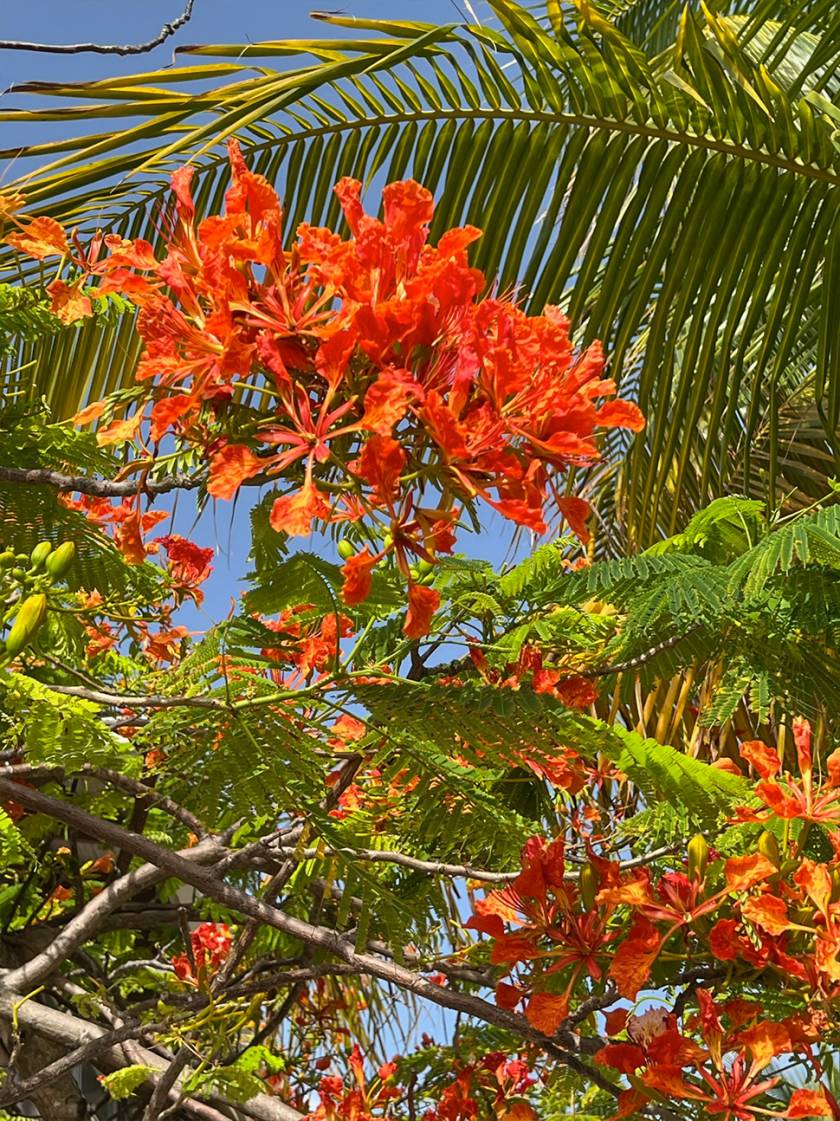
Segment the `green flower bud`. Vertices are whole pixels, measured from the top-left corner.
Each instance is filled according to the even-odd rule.
[[[595,902],[599,881],[599,877],[597,872],[591,863],[588,863],[581,868],[579,884],[580,888],[581,901],[585,909],[590,910],[595,906]]]
[[[66,541],[56,548],[46,560],[46,570],[53,580],[61,579],[66,574],[75,559],[76,547],[73,541]]]
[[[779,868],[781,863],[779,845],[776,837],[771,831],[764,830],[758,840],[758,849],[759,853],[772,863],[775,867]]]
[[[15,556],[14,552],[10,550],[7,550],[0,553],[0,568],[7,568],[12,567],[15,563]]]
[[[337,546],[337,550],[340,557],[345,560],[348,560],[356,554],[356,548],[352,542],[348,539],[345,538],[338,541]]]
[[[40,569],[52,551],[52,546],[50,542],[43,541],[36,545],[32,551],[30,557],[30,561],[32,568],[36,571]]]
[[[35,635],[46,619],[47,611],[47,597],[43,594],[37,594],[28,597],[23,603],[18,612],[13,625],[6,639],[6,652],[9,657],[15,657],[31,642]]]
[[[691,880],[702,880],[705,874],[708,860],[708,845],[703,835],[697,833],[689,842],[687,847],[688,861],[688,875]]]

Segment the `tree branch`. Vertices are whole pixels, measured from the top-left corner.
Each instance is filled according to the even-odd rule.
[[[159,480],[147,480],[139,483],[135,480],[100,480],[80,475],[72,476],[48,469],[34,468],[26,469],[0,465],[0,481],[30,485],[47,485],[63,492],[75,492],[95,497],[127,497],[138,493],[161,494],[177,490],[189,490],[198,488],[203,482],[203,477],[175,475]]]
[[[72,1070],[77,1064],[93,1062],[106,1050],[128,1040],[141,1038],[165,1028],[164,1022],[145,1025],[130,1024],[88,1040],[40,1070],[37,1074],[26,1078],[18,1078],[13,1068],[0,1090],[0,1108],[4,1108],[28,1098]]]
[[[8,1021],[15,1017],[20,1026],[63,1045],[79,1046],[107,1034],[104,1028],[70,1014],[37,1003],[31,999],[21,1001],[17,994],[0,992],[0,1017]],[[168,1063],[153,1051],[130,1042],[113,1045],[101,1053],[97,1064],[111,1070],[122,1069],[130,1062],[148,1066],[156,1073],[149,1079],[156,1082],[168,1067]],[[303,1115],[285,1103],[266,1094],[257,1094],[246,1102],[236,1104],[235,1109],[255,1121],[303,1121]],[[231,1103],[221,1095],[202,1091],[201,1095],[210,1105],[188,1098],[180,1104],[181,1110],[196,1121],[227,1121],[227,1116],[211,1106],[218,1105],[220,1109],[231,1109]]]
[[[515,1032],[612,1093],[618,1092],[612,1083],[580,1060],[573,1052],[532,1027],[524,1017],[496,1006],[480,997],[441,987],[393,961],[388,961],[363,950],[359,951],[337,931],[299,919],[219,880],[218,870],[201,868],[193,862],[113,823],[94,817],[87,812],[30,788],[21,788],[17,799],[26,807],[52,817],[116,847],[127,849],[223,905],[259,921],[306,944],[318,947],[367,974],[394,985],[438,1005]],[[0,778],[0,796],[12,796],[16,784]]]
[[[195,0],[187,0],[184,11],[176,18],[164,24],[158,35],[145,43],[130,45],[115,45],[88,43],[56,45],[14,40],[0,40],[0,50],[18,50],[42,53],[61,54],[96,53],[100,54],[133,55],[148,53],[162,44],[189,21],[192,15]]]
[[[158,809],[179,821],[195,834],[200,837],[207,835],[207,830],[201,821],[187,809],[152,787],[121,773],[102,767],[86,764],[83,769],[83,773],[89,774],[128,793],[147,800]]]
[[[85,905],[67,924],[44,950],[23,965],[0,976],[0,990],[13,991],[29,991],[40,983],[98,930],[104,919],[126,901],[148,887],[165,879],[167,874],[156,863],[149,863],[129,872],[104,888]],[[183,851],[183,860],[188,861],[216,860],[224,850],[215,839],[208,839],[193,848]]]

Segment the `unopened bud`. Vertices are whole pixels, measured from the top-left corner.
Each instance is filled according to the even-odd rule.
[[[830,903],[836,903],[840,898],[840,869],[834,868],[831,875],[831,888]]]
[[[43,541],[36,545],[33,549],[30,556],[30,562],[33,569],[38,570],[43,566],[47,558],[52,553],[52,546],[50,542]]]
[[[62,578],[67,572],[71,566],[75,557],[76,549],[74,542],[68,541],[58,546],[47,558],[45,564],[46,570],[53,580]]]
[[[762,855],[776,867],[780,868],[780,851],[777,839],[771,831],[764,830],[758,840],[758,851]]]
[[[598,874],[591,863],[588,863],[581,868],[579,882],[581,901],[585,909],[590,910],[594,907],[599,881]]]
[[[10,657],[15,657],[30,643],[46,618],[47,612],[47,598],[42,594],[29,596],[23,603],[18,612],[13,625],[6,639],[6,654]]]
[[[704,878],[708,860],[708,845],[705,838],[702,834],[696,834],[689,842],[687,847],[688,861],[688,874],[690,879],[699,881]]]

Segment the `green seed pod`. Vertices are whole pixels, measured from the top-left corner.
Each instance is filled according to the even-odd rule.
[[[52,546],[50,542],[43,541],[35,546],[30,556],[30,561],[32,568],[36,571],[40,569],[52,551]]]
[[[15,556],[14,552],[10,550],[7,550],[0,553],[0,567],[5,568],[9,568],[15,564]]]
[[[696,834],[689,842],[687,847],[688,859],[688,875],[691,880],[702,880],[705,874],[708,860],[708,844],[702,834]]]
[[[583,907],[590,911],[594,906],[598,888],[599,878],[597,872],[590,862],[582,866],[579,880],[581,900]]]
[[[776,868],[780,868],[780,852],[777,839],[772,832],[764,830],[758,840],[758,852],[771,862]]]
[[[47,573],[55,580],[62,578],[67,572],[71,566],[75,557],[76,547],[73,541],[66,541],[56,548],[45,561]]]
[[[35,635],[46,619],[47,611],[47,597],[43,594],[37,594],[28,597],[23,603],[17,614],[13,625],[6,639],[6,652],[9,657],[15,657],[31,642]]]
[[[345,538],[338,541],[337,546],[337,550],[340,557],[345,560],[348,560],[356,554],[356,549],[352,542],[348,539]]]

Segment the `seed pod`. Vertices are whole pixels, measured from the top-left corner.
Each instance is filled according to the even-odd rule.
[[[43,594],[37,594],[28,597],[23,603],[17,614],[13,625],[6,639],[6,654],[10,657],[15,657],[31,642],[35,635],[46,619],[47,611],[47,597]]]
[[[76,547],[73,541],[66,541],[56,548],[46,560],[46,570],[53,580],[61,579],[67,572],[71,566],[75,557]]]
[[[581,867],[579,884],[580,888],[581,901],[583,905],[587,910],[591,910],[595,904],[595,900],[598,888],[599,877],[597,872],[591,863],[587,863]]]
[[[348,539],[345,538],[338,541],[337,546],[337,550],[340,557],[345,560],[348,560],[355,555],[356,549],[352,542]]]
[[[30,561],[32,568],[36,571],[40,569],[52,551],[52,546],[50,542],[43,541],[37,544],[32,551],[30,557]]]
[[[780,852],[777,839],[772,832],[764,830],[758,840],[758,851],[778,869],[780,865]]]
[[[705,874],[708,860],[708,845],[705,838],[702,834],[696,834],[689,842],[687,847],[688,861],[688,875],[691,880],[702,880]]]

